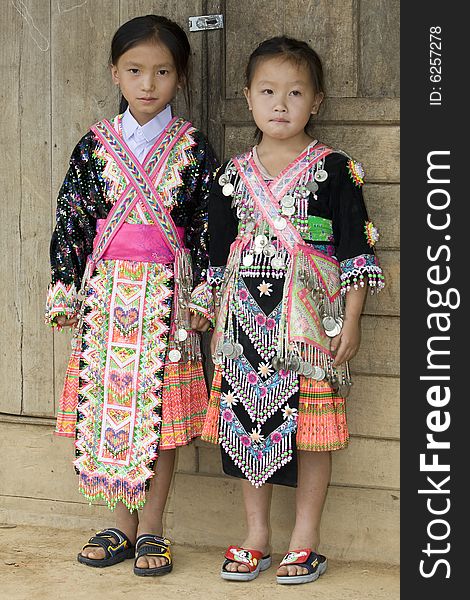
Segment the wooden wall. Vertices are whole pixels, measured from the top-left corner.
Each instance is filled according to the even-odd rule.
[[[352,366],[356,381],[347,407],[352,439],[349,448],[334,455],[334,469],[323,525],[323,549],[336,557],[398,562],[399,434],[399,180],[398,0],[245,1],[53,0],[11,0],[2,4],[0,65],[3,75],[1,94],[2,120],[0,229],[3,249],[0,324],[0,521],[52,522],[58,525],[110,524],[103,507],[90,508],[77,492],[70,461],[73,453],[71,441],[52,437],[53,418],[69,352],[69,333],[54,333],[43,324],[44,299],[49,277],[48,250],[57,193],[73,146],[96,119],[115,115],[118,99],[107,69],[110,38],[119,24],[132,17],[153,12],[168,15],[187,29],[188,16],[224,12],[225,30],[190,34],[193,51],[193,107],[191,118],[207,132],[222,158],[251,144],[252,126],[242,95],[244,64],[249,53],[262,38],[284,32],[310,41],[324,59],[329,97],[318,121],[317,138],[341,148],[363,162],[368,176],[365,195],[371,217],[382,232],[378,250],[389,284],[379,296],[368,297],[365,309],[362,347]],[[181,451],[167,516],[168,531],[180,541],[223,545],[240,537],[240,497],[237,483],[221,474],[218,450],[199,442]],[[273,502],[274,548],[283,552],[292,520],[293,490],[278,489]],[[199,506],[209,507],[195,523],[194,512]],[[182,103],[176,110],[187,112]]]

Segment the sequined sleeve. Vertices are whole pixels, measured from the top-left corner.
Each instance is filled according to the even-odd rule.
[[[209,199],[209,264],[208,279],[210,284],[215,288],[219,288],[223,278],[225,269],[231,246],[237,235],[238,231],[238,220],[232,207],[232,196],[225,196],[222,191],[223,187],[219,181],[219,177],[224,173],[227,163],[225,163],[218,171],[211,188]]]
[[[332,188],[332,199],[333,231],[336,249],[336,256],[340,263],[342,288],[343,294],[353,287],[357,289],[360,286],[369,285],[371,292],[380,290],[384,285],[383,273],[374,249],[378,236],[377,230],[369,219],[363,196],[362,187],[364,180],[364,172],[361,164],[345,156],[341,156],[339,161],[335,184]]]
[[[208,197],[214,174],[219,164],[211,146],[205,137],[200,132],[196,132],[197,144],[193,150],[195,156],[194,189],[190,201],[191,211],[186,229],[186,244],[191,253],[193,268],[194,289],[192,293],[189,307],[193,312],[198,313],[212,321],[214,317],[213,300],[212,293],[207,283],[208,253]]]
[[[80,287],[87,257],[91,253],[96,226],[97,204],[105,205],[99,173],[93,153],[96,141],[92,134],[88,132],[76,146],[71,156],[68,170],[58,195],[55,226],[50,245],[51,281],[48,290],[45,318],[47,323],[54,325],[55,316],[64,315],[70,318],[76,314],[77,304],[77,292]]]

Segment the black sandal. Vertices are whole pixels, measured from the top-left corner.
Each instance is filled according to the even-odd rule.
[[[96,533],[95,536],[91,537],[77,557],[79,562],[88,566],[97,567],[101,568],[110,566],[121,562],[127,559],[134,557],[135,552],[135,548],[125,534],[116,528],[110,528]],[[87,557],[82,554],[83,550],[88,547],[102,547],[105,551],[105,558],[101,559],[94,559]]]
[[[158,576],[166,574],[172,571],[173,566],[171,552],[169,547],[171,543],[169,540],[163,537],[149,534],[139,535],[136,541],[136,555],[134,565],[134,573],[139,576]],[[146,568],[136,567],[137,559],[144,556],[154,556],[166,558],[169,563],[158,567]]]

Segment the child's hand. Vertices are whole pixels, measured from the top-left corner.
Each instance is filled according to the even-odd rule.
[[[359,349],[361,337],[359,322],[355,320],[345,320],[341,333],[331,340],[330,349],[333,354],[336,354],[333,366],[338,366],[354,357]]]
[[[78,318],[79,317],[75,316],[69,319],[64,315],[60,315],[55,318],[55,322],[59,327],[73,326],[78,323]]]
[[[196,314],[192,314],[191,317],[191,328],[198,331],[203,332],[207,331],[209,329],[210,325],[210,321],[206,318],[202,316]]]

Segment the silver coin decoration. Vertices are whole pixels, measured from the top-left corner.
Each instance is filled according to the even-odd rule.
[[[287,208],[293,207],[295,204],[295,200],[294,196],[290,195],[285,195],[281,200],[281,206]]]
[[[229,183],[227,183],[223,186],[222,191],[222,192],[225,196],[229,196],[233,194],[234,188],[233,184]]]
[[[271,261],[271,265],[275,270],[279,270],[285,267],[285,264],[283,259],[279,256],[275,256]]]
[[[238,358],[243,352],[243,346],[238,342],[237,341],[234,345],[234,350],[233,354],[234,354],[233,358]]]
[[[223,186],[229,183],[230,181],[230,180],[227,174],[224,173],[219,177],[218,182],[220,186]]]
[[[293,355],[295,356],[292,356],[289,362],[290,362],[290,370],[297,371],[300,367],[301,362],[299,358],[300,357]]]
[[[312,377],[312,376],[314,372],[314,367],[309,363],[304,361],[302,369],[305,376],[306,377]]]
[[[179,361],[181,358],[181,353],[180,351],[176,349],[172,349],[168,354],[168,359],[169,357],[170,362],[174,363],[179,362]]]
[[[267,244],[263,249],[263,253],[266,257],[271,258],[276,254],[276,249],[274,245],[272,244]]]
[[[324,379],[326,374],[324,369],[318,366],[315,366],[314,369],[314,373],[313,375],[314,379],[318,380],[319,381]]]
[[[296,210],[294,206],[290,207],[282,207],[282,214],[288,216],[292,216],[294,213],[295,215]]]
[[[272,362],[271,363],[274,370],[278,371],[280,370],[279,361],[280,360],[278,356],[275,356],[272,360]]]
[[[254,262],[254,258],[253,254],[246,254],[243,258],[242,262],[245,267],[249,267],[253,265]]]
[[[268,244],[268,237],[262,234],[261,235],[257,235],[254,240],[255,245],[262,249],[263,248]]]
[[[282,230],[286,228],[287,224],[286,218],[278,216],[280,217],[276,217],[273,222],[275,229],[280,230]]]
[[[311,181],[306,184],[306,188],[311,192],[314,193],[318,190],[319,187],[317,182],[315,181]]]
[[[178,341],[184,341],[187,339],[188,335],[187,329],[181,328],[179,329],[178,329],[176,333],[176,337]]]
[[[334,318],[330,316],[327,316],[323,318],[322,323],[326,333],[327,333],[334,330],[337,326],[337,324]]]
[[[328,176],[328,175],[327,171],[323,169],[318,169],[320,170],[316,171],[314,177],[317,182],[322,182],[326,180]]]
[[[234,351],[234,344],[228,341],[227,341],[222,344],[222,348],[221,348],[223,353],[227,358],[231,358],[232,355]]]

